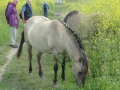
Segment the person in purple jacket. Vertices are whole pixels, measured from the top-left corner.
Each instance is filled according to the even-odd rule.
[[[18,45],[16,45],[16,40],[18,29],[17,31],[18,27],[18,23],[19,25],[18,20],[17,12],[16,5],[18,4],[19,0],[13,0],[13,2],[9,2],[8,5],[8,7],[6,13],[6,18],[8,25],[9,23],[10,29],[10,46],[14,48],[18,48]]]

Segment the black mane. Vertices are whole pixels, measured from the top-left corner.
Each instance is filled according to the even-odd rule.
[[[70,12],[69,12],[66,16],[63,21],[66,23],[69,16],[70,18],[71,16],[78,13],[80,11],[76,11],[74,10]]]
[[[74,32],[66,23],[59,19],[57,19],[69,29],[67,30],[71,30],[70,31],[76,39],[77,42],[80,49],[82,49],[84,53],[84,48],[81,41],[80,37],[76,34]],[[86,57],[84,58],[82,59],[83,67],[84,65],[85,75],[88,71],[88,65],[87,56],[85,54],[85,53],[82,54]]]
[[[66,23],[59,19],[58,20],[64,24],[70,31],[74,36],[76,39],[79,46],[79,48],[83,49],[84,51],[84,48],[81,41],[80,37],[76,34],[74,32]]]

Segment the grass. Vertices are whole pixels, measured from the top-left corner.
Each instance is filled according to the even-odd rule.
[[[11,62],[8,66],[5,73],[4,73],[2,81],[0,83],[0,90],[8,90],[6,89],[13,90],[52,90],[52,89],[56,90],[60,90],[60,89],[61,88],[65,89],[67,84],[68,86],[72,80],[71,86],[75,86],[75,82],[71,72],[71,68],[68,67],[71,67],[71,63],[72,62],[69,62],[67,63],[66,67],[67,65],[66,72],[67,70],[66,75],[66,81],[64,84],[61,80],[60,76],[61,71],[60,60],[58,61],[59,63],[58,78],[58,82],[60,86],[58,87],[59,89],[55,89],[53,87],[53,74],[54,76],[53,67],[53,60],[51,59],[51,55],[47,54],[43,54],[42,60],[42,64],[45,77],[45,79],[40,78],[38,74],[38,68],[36,56],[37,53],[36,50],[33,49],[33,61],[32,59],[33,69],[32,76],[29,75],[28,70],[28,66],[29,68],[28,64],[29,62],[27,56],[26,46],[24,46],[22,55],[19,61],[18,59],[17,61],[16,56],[14,56],[13,60]],[[69,63],[70,63],[69,65],[68,63]],[[68,89],[70,90],[70,88]]]
[[[59,64],[58,77],[58,82],[59,86],[57,88],[53,88],[53,74],[54,76],[53,67],[53,63],[52,56],[49,54],[43,54],[42,59],[42,65],[45,78],[44,79],[39,77],[38,72],[38,68],[37,59],[36,57],[37,51],[33,49],[33,57],[32,62],[33,68],[32,77],[28,72],[29,62],[27,56],[28,55],[26,49],[27,48],[26,45],[23,47],[23,51],[20,60],[17,60],[16,55],[14,57],[10,64],[8,66],[5,73],[4,73],[2,81],[0,81],[0,90],[112,90],[114,89],[119,90],[119,81],[114,75],[113,77],[107,76],[99,76],[95,78],[94,79],[91,75],[87,75],[87,77],[85,85],[83,88],[80,88],[76,87],[75,82],[73,76],[71,72],[71,67],[72,65],[71,60],[69,63],[67,58],[66,69],[66,82],[63,83],[60,78],[61,72],[60,60],[61,56],[59,56],[59,61],[58,59]]]
[[[65,0],[66,3],[63,5],[55,5],[56,8],[52,8],[49,12],[49,16],[48,17],[53,20],[53,19],[58,18],[64,18],[61,16],[55,16],[54,12],[55,13],[65,13],[72,10],[79,10],[84,13],[89,13],[100,12],[105,14],[103,15],[107,15],[107,18],[102,18],[99,24],[98,22],[98,28],[100,32],[98,36],[91,38],[93,39],[86,40],[82,43],[85,43],[85,50],[88,56],[89,60],[89,64],[91,72],[91,76],[89,73],[87,76],[85,86],[81,88],[76,87],[74,79],[71,71],[72,63],[67,58],[66,69],[66,82],[62,82],[60,77],[61,73],[61,67],[60,62],[61,56],[59,56],[59,63],[58,78],[58,82],[59,86],[57,88],[53,88],[53,74],[54,76],[53,69],[53,61],[50,54],[43,54],[42,60],[43,70],[45,77],[45,79],[41,79],[38,74],[38,68],[36,54],[37,54],[36,50],[33,49],[33,58],[32,62],[33,66],[33,72],[32,76],[29,75],[28,70],[29,62],[27,57],[28,57],[26,46],[23,48],[23,52],[21,57],[20,60],[17,60],[15,55],[11,62],[8,66],[5,73],[4,73],[2,81],[0,81],[0,90],[119,90],[120,78],[120,59],[120,52],[119,54],[120,46],[120,27],[119,23],[120,19],[119,20],[120,15],[119,0],[112,2],[112,0],[108,1],[100,0],[86,0],[86,2],[83,0],[76,0],[76,2],[73,1],[75,0]],[[3,16],[0,16],[0,25],[1,29],[0,36],[0,69],[2,66],[6,61],[6,56],[5,58],[6,53],[10,50],[10,47],[8,47],[9,43],[9,36],[8,38],[9,32],[7,24],[6,26],[6,21],[2,20]],[[42,15],[42,11],[40,12],[38,11],[38,7],[41,8],[40,7],[42,2],[36,4],[34,0],[34,6],[33,4],[34,11],[35,9],[34,15],[38,15],[38,14]],[[22,24],[20,20],[20,24],[18,41],[19,43],[20,38],[20,34],[22,30]],[[5,6],[5,4],[0,1],[2,3],[0,6],[6,7]],[[0,8],[0,11],[3,12],[4,8]],[[18,8],[20,11],[20,8],[21,4],[19,4]],[[24,2],[21,0],[22,4]],[[37,7],[36,6],[37,4],[39,6]],[[107,8],[102,8],[105,7]]]

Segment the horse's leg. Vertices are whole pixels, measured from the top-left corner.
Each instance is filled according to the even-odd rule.
[[[28,54],[29,62],[29,73],[32,73],[32,66],[31,62],[32,58],[32,46],[30,44],[28,47],[28,52],[29,56]]]
[[[53,55],[54,65],[54,81],[53,79],[54,85],[57,85],[57,76],[58,66],[57,59],[57,55]]]
[[[65,64],[66,54],[62,54],[62,64],[61,62],[62,71],[61,75],[62,81],[65,81]]]
[[[42,77],[43,77],[43,73],[42,68],[40,61],[41,61],[42,53],[40,52],[38,52],[37,56],[39,69],[39,76]]]

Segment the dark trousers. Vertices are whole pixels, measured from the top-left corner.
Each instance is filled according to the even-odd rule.
[[[48,15],[48,10],[44,10],[44,16],[47,17]]]

